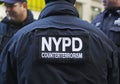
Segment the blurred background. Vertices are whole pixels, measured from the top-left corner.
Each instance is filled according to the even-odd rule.
[[[81,19],[86,20],[90,22],[92,21],[90,20],[93,20],[96,16],[98,14],[102,11],[103,11],[103,6],[101,1],[99,0],[77,0],[76,4],[75,5],[75,6],[77,9],[79,13]],[[28,7],[31,11],[32,9],[33,15],[34,13],[34,18],[37,19],[38,19],[38,17],[40,13],[45,6],[45,4],[44,0],[28,0]],[[0,6],[0,20],[6,15],[5,12],[5,8],[3,4],[1,5]]]

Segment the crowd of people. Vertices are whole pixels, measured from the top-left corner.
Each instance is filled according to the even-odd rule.
[[[74,7],[76,0],[45,0],[46,5],[40,14],[38,20],[35,20],[31,12],[27,7],[27,0],[2,0],[0,3],[4,3],[6,8],[6,16],[0,23],[0,84],[120,84],[120,55],[120,0],[102,0],[105,10],[101,13],[90,23],[79,18],[78,10]]]

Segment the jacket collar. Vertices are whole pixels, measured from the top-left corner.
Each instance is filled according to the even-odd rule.
[[[48,3],[39,16],[39,20],[40,19],[50,16],[63,15],[69,15],[79,17],[79,15],[75,7],[72,6],[74,5],[70,3],[65,1],[56,1],[58,2],[54,2]]]
[[[120,7],[117,8],[107,9],[104,11],[105,16],[104,14],[104,17],[108,17],[110,14],[113,15],[117,16],[115,15],[119,16],[120,14]]]

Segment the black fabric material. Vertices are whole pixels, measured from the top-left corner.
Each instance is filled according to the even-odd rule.
[[[45,0],[45,2],[46,4],[51,2],[58,1],[65,1],[69,2],[73,4],[75,4],[75,1],[77,0]]]

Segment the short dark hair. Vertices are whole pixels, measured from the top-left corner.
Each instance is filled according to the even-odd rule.
[[[58,1],[65,1],[69,2],[73,4],[75,4],[76,0],[45,0],[45,2],[46,4],[51,2]]]

